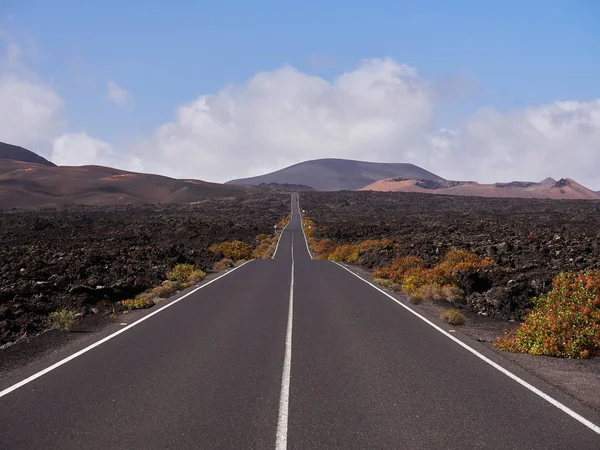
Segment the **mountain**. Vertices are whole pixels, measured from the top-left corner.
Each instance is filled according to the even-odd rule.
[[[362,190],[393,192],[417,192],[433,194],[485,197],[526,198],[571,199],[600,199],[600,195],[569,178],[564,178],[558,181],[548,178],[539,183],[533,182],[518,182],[487,184],[482,184],[470,181],[435,181],[420,179],[391,178],[378,181],[363,188]]]
[[[274,172],[259,176],[229,181],[227,184],[238,184],[257,185],[270,183],[304,185],[320,191],[351,190],[358,190],[369,184],[381,179],[393,177],[414,178],[442,181],[444,179],[413,164],[401,163],[377,163],[328,158],[308,161],[296,164]]]
[[[37,154],[22,147],[1,142],[0,143],[0,159],[5,159],[39,164],[49,166],[56,166],[53,163],[38,155]]]
[[[4,159],[0,159],[0,208],[23,207],[57,206],[73,204],[94,205],[162,203],[189,203],[212,197],[221,197],[241,195],[248,193],[273,191],[264,187],[227,185],[196,180],[184,180],[155,175],[131,172],[100,166],[56,166]]]

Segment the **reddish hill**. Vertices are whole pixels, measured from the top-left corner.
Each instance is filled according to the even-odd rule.
[[[255,192],[264,192],[269,189],[251,186],[227,185],[196,180],[182,180],[156,175],[129,172],[102,166],[53,166],[6,159],[0,159],[0,208],[23,207],[56,206],[73,204],[94,205],[162,203],[188,203],[214,197],[232,196]]]
[[[485,197],[528,198],[571,199],[600,199],[600,195],[569,178],[562,179],[558,181],[548,178],[540,183],[530,182],[520,182],[485,184],[481,184],[474,182],[450,181],[438,181],[398,178],[391,178],[375,182],[361,189],[362,190],[393,192],[416,192],[434,194]]]

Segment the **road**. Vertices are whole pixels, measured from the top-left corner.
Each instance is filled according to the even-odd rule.
[[[294,196],[292,220],[283,233],[274,259],[249,262],[236,270],[27,383],[0,394],[0,449],[174,449],[189,448],[212,449],[465,449],[600,449],[600,434],[514,380],[340,266],[328,261],[311,260],[301,226],[297,202]]]

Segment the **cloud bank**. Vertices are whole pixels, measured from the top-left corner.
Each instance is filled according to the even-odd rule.
[[[171,121],[157,127],[153,134],[142,140],[124,145],[105,142],[82,131],[65,133],[65,107],[60,95],[36,77],[14,68],[18,54],[13,47],[0,68],[0,140],[31,147],[35,152],[45,145],[52,146],[52,159],[59,164],[100,164],[179,177],[219,181],[259,174],[309,159],[335,157],[384,162],[412,162],[449,179],[473,179],[485,182],[517,180],[540,180],[548,176],[558,177],[569,176],[598,190],[600,185],[600,99],[585,102],[561,101],[503,112],[488,108],[477,111],[454,129],[445,129],[435,122],[434,115],[438,103],[452,97],[457,88],[468,89],[468,85],[459,80],[441,84],[422,78],[415,69],[388,58],[366,60],[331,81],[307,74],[289,66],[255,75],[244,84],[226,86],[214,94],[204,95],[178,107]],[[132,99],[126,91],[110,81],[107,87],[109,98],[120,106],[127,105]]]

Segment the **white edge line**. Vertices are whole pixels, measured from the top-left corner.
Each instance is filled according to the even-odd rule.
[[[293,320],[293,303],[294,281],[294,257],[293,236],[292,239],[292,264],[289,301],[288,318],[285,345],[285,352],[280,397],[275,450],[286,450],[287,446],[287,439],[289,407],[289,395],[291,371],[292,332]]]
[[[298,211],[300,218],[301,225],[301,229],[303,234],[307,250],[311,260],[314,259],[311,251],[308,244],[306,235],[304,231],[303,224],[303,220],[301,211],[300,207],[299,196],[298,197]]]
[[[271,258],[272,259],[274,259],[278,249],[281,238],[282,237],[285,230],[289,224],[292,220],[293,212],[293,193],[292,195],[291,205],[290,216],[290,220],[282,230],[278,239],[274,253]]]
[[[369,285],[395,302],[420,319],[462,347],[482,360],[540,397],[556,407],[599,435],[600,433],[600,427],[582,416],[552,397],[524,380],[479,352],[454,336],[453,336],[417,312],[407,306],[386,292],[360,276],[338,262],[333,262],[336,264]]]
[[[121,334],[166,309],[170,307],[189,296],[222,278],[232,273],[247,264],[254,260],[250,260],[206,283],[199,286],[188,293],[174,300],[169,303],[114,333],[63,359],[17,383],[1,391],[0,392],[0,398],[31,382],[40,377],[95,348]]]

